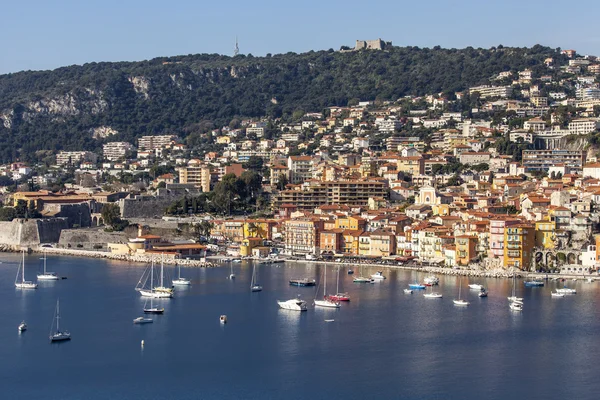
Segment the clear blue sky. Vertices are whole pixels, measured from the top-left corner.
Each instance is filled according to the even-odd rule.
[[[97,61],[129,61],[149,59],[160,56],[202,53],[232,54],[236,33],[239,37],[241,53],[259,55],[270,53],[300,52],[332,48],[337,49],[342,45],[353,46],[355,40],[381,38],[402,46],[432,47],[436,45],[451,47],[531,46],[537,43],[553,47],[572,48],[583,54],[600,55],[600,33],[597,22],[600,6],[599,0],[582,0],[567,3],[554,0],[459,1],[437,0],[422,1],[338,0],[232,0],[228,1],[182,0],[143,1],[133,0],[51,0],[5,1],[1,9],[0,35],[2,42],[0,53],[0,73],[57,68],[61,66]]]

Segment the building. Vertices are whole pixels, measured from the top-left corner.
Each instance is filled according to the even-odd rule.
[[[504,244],[504,255],[503,266],[509,268],[513,267],[523,270],[529,269],[533,254],[533,250],[535,243],[535,229],[532,225],[526,224],[519,224],[505,229]]]
[[[546,127],[546,122],[540,118],[533,118],[529,120],[524,122],[524,129],[528,131],[538,132],[542,132],[545,131]]]
[[[313,164],[312,157],[308,156],[289,156],[288,159],[288,166],[290,183],[295,184],[301,183],[307,180],[312,178],[312,168]]]
[[[460,164],[469,164],[471,165],[483,163],[489,163],[491,156],[490,152],[462,152],[459,157]]]
[[[356,40],[356,42],[354,50],[383,50],[388,47],[392,47],[392,42],[384,42],[381,38],[374,40]]]
[[[579,99],[583,100],[600,99],[600,88],[594,87],[584,87],[576,90],[576,98]]]
[[[283,221],[283,229],[285,250],[291,254],[317,254],[320,248],[320,234],[323,229],[324,222],[318,219],[302,218],[302,219]]]
[[[481,98],[497,97],[504,98],[509,97],[512,93],[512,86],[492,86],[484,85],[482,86],[474,87],[469,89],[469,94],[472,95],[476,92],[478,92]]]
[[[134,146],[127,142],[109,142],[103,145],[103,155],[106,160],[112,161],[116,161],[121,159],[125,159],[127,153],[135,150]]]
[[[189,161],[187,166],[179,169],[179,182],[182,184],[192,184],[198,188],[202,188],[202,192],[210,192],[211,188],[211,173],[209,167],[201,161],[197,159],[193,159]]]
[[[151,136],[143,136],[138,139],[138,148],[141,150],[153,150],[160,149],[166,147],[178,138],[176,135],[153,135]]]
[[[393,232],[381,229],[378,229],[370,233],[370,242],[369,255],[379,257],[385,256],[386,257],[396,253],[396,238]]]
[[[95,164],[97,161],[97,157],[94,153],[86,151],[60,151],[56,156],[56,163],[61,166],[68,165],[75,166],[73,165],[78,165],[83,162],[91,162]]]
[[[477,257],[476,250],[477,243],[478,239],[477,236],[464,235],[460,235],[455,237],[455,264],[463,266],[467,265]]]
[[[274,208],[277,209],[283,204],[293,204],[299,210],[309,210],[311,211],[320,206],[330,204],[341,204],[351,206],[358,206],[367,207],[369,198],[374,197],[382,197],[387,198],[387,187],[383,182],[377,181],[350,181],[340,180],[338,181],[310,181],[291,189],[280,191],[275,198],[274,204]]]
[[[596,118],[587,118],[585,119],[578,119],[572,120],[569,124],[569,134],[574,135],[586,135],[599,129],[600,129],[600,119]]]
[[[567,150],[523,150],[522,161],[525,171],[525,172],[546,171],[551,167],[558,164],[564,164],[571,169],[581,170],[585,161],[585,151]]]

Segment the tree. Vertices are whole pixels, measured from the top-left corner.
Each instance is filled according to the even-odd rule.
[[[101,214],[104,221],[107,225],[112,225],[120,221],[120,209],[117,204],[109,203],[105,203],[101,210]]]
[[[263,157],[255,156],[254,155],[249,157],[248,161],[244,164],[244,168],[249,169],[255,171],[262,171],[264,163]]]
[[[0,209],[0,221],[12,221],[15,217],[16,219],[16,212],[14,208],[12,207],[3,207],[1,208]]]
[[[18,218],[26,218],[27,216],[28,206],[26,201],[24,200],[18,200],[15,209],[15,217]]]
[[[277,184],[277,189],[281,191],[281,190],[285,190],[286,186],[289,182],[286,174],[280,174],[279,177]]]

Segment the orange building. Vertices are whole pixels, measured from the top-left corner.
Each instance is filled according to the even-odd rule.
[[[456,253],[455,258],[457,265],[468,265],[471,261],[477,257],[476,250],[477,243],[478,239],[477,236],[463,235],[455,237],[455,249]]]

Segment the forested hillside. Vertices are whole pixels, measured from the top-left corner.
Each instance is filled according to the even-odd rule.
[[[350,99],[371,100],[395,100],[404,95],[459,91],[477,84],[490,83],[488,79],[502,71],[542,68],[544,59],[549,56],[560,62],[565,61],[557,50],[537,45],[532,48],[453,49],[404,47],[395,47],[385,51],[336,52],[329,50],[299,54],[291,53],[263,57],[243,56],[231,57],[207,54],[160,58],[142,62],[96,63],[65,67],[50,71],[14,73],[0,76],[0,161],[5,162],[17,159],[31,159],[37,150],[98,149],[106,132],[113,133],[109,140],[126,140],[134,142],[136,137],[147,134],[174,133],[185,137],[202,124],[226,125],[234,117],[256,117],[265,116],[289,118],[295,110],[320,111],[326,106],[346,105]]]

